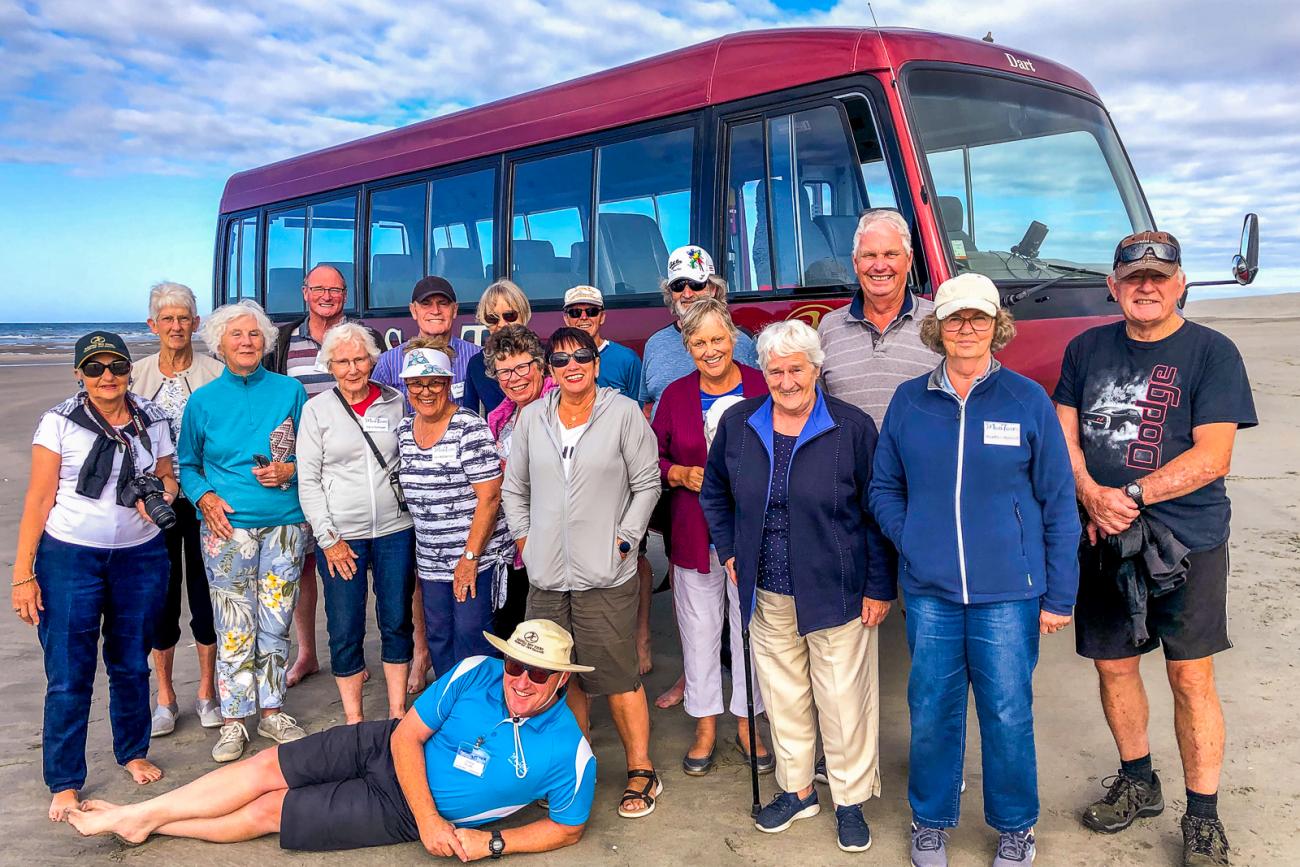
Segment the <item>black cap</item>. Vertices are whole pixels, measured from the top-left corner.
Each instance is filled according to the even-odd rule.
[[[444,296],[453,302],[457,302],[455,291],[451,284],[445,279],[439,276],[429,276],[423,278],[415,284],[412,292],[411,301],[415,303],[436,294]]]
[[[74,364],[77,369],[81,368],[87,360],[97,354],[107,353],[116,355],[130,362],[131,358],[128,348],[122,338],[117,334],[105,331],[93,331],[79,338],[75,345],[74,356]]]

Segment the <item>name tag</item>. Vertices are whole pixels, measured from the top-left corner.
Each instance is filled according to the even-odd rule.
[[[450,393],[452,400],[459,400],[463,398],[464,394],[464,382],[454,382],[451,386]]]
[[[436,464],[446,464],[454,462],[458,456],[458,450],[456,444],[440,444],[433,448],[430,455],[430,460]]]
[[[362,419],[363,429],[368,433],[372,433],[379,432],[386,433],[390,431],[389,419],[386,417],[366,417]]]
[[[1020,423],[988,421],[984,421],[984,445],[1015,446],[1020,446]]]
[[[457,750],[457,754],[453,762],[453,768],[472,774],[476,777],[481,777],[490,758],[489,754],[480,746],[475,746],[465,743],[461,743]]]

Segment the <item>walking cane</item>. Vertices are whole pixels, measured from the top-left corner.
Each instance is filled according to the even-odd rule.
[[[748,748],[753,800],[751,808],[751,815],[756,818],[761,810],[759,783],[756,752],[756,744],[757,740],[754,701],[753,679],[750,648],[750,634],[747,624],[742,630],[745,681],[747,704],[747,712],[749,732],[748,737]]]

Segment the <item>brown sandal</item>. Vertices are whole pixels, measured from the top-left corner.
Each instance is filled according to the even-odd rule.
[[[657,799],[663,791],[663,785],[655,770],[634,769],[627,772],[629,783],[635,779],[642,778],[647,780],[644,790],[639,791],[629,786],[621,797],[618,812],[622,818],[641,818],[649,815],[654,811]],[[641,801],[646,805],[643,809],[634,811],[625,809],[624,805],[631,801]]]

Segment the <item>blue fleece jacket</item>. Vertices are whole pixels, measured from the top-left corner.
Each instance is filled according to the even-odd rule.
[[[306,395],[304,387],[291,377],[268,372],[261,366],[247,376],[236,375],[227,368],[220,377],[196,390],[186,404],[177,451],[184,494],[195,504],[204,494],[214,491],[235,510],[226,517],[234,528],[256,528],[299,523],[305,520],[299,504],[296,473],[287,490],[262,486],[252,474],[254,453],[271,457],[270,434],[288,418],[296,435]]]
[[[905,593],[938,596],[957,603],[974,604],[1042,597],[1042,608],[1059,615],[1071,614],[1078,588],[1077,549],[1081,533],[1072,472],[1064,437],[1050,399],[1038,384],[995,363],[993,371],[972,388],[964,403],[943,388],[942,367],[900,385],[891,401],[876,449],[869,501],[878,525],[899,550],[898,579]]]

